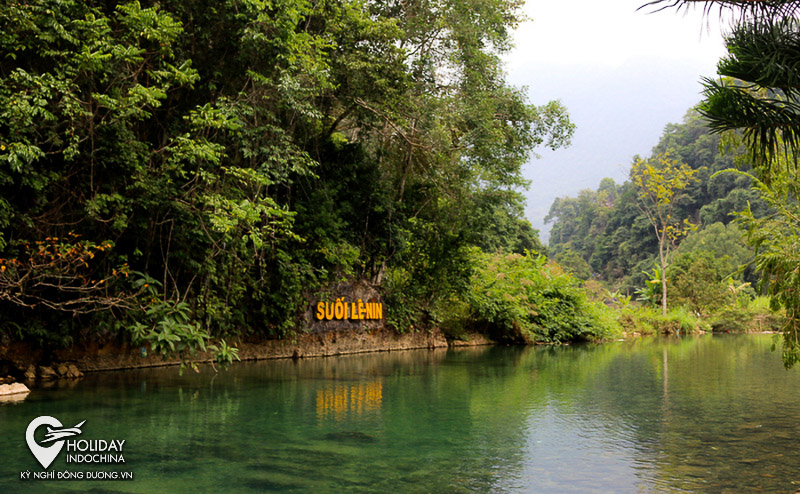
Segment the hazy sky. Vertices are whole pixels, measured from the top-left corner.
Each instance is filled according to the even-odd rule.
[[[538,150],[541,159],[533,159],[525,168],[525,176],[533,182],[528,194],[527,217],[546,239],[549,227],[542,222],[554,199],[561,196],[575,196],[580,189],[596,188],[603,177],[612,177],[619,183],[625,180],[633,155],[650,155],[666,124],[680,121],[687,110],[701,100],[700,76],[716,76],[716,63],[725,52],[716,16],[704,20],[699,9],[689,12],[670,10],[654,13],[636,10],[645,0],[615,0],[611,3],[592,0],[527,0],[525,11],[531,20],[521,25],[515,34],[516,47],[506,58],[510,82],[516,86],[528,86],[530,102],[540,104],[558,98],[566,105],[577,128],[571,147],[556,151]]]

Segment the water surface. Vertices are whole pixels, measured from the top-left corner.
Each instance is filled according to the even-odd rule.
[[[176,368],[93,374],[78,382],[35,389],[23,403],[0,404],[0,492],[457,492],[793,492],[800,487],[800,370],[783,370],[778,352],[770,352],[770,335],[724,336],[705,335],[680,339],[643,339],[599,345],[550,347],[484,347],[460,350],[425,350],[313,359],[243,363],[217,375],[210,369],[180,374]],[[126,439],[124,469],[135,473],[134,481],[19,481],[19,471],[40,469],[23,440],[27,424],[39,415],[52,415],[69,427],[85,419],[84,437]],[[50,471],[93,469],[65,463],[63,451]]]

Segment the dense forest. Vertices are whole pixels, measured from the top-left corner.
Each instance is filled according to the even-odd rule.
[[[765,291],[767,286],[755,258],[752,222],[775,216],[776,212],[756,186],[752,159],[738,133],[716,134],[694,107],[687,112],[681,124],[668,124],[649,158],[633,157],[628,180],[619,185],[609,178],[603,179],[596,190],[583,190],[576,196],[555,199],[545,220],[553,224],[548,249],[552,259],[573,275],[585,281],[585,289],[615,308],[622,329],[643,332],[715,330],[779,329],[781,319],[769,306]],[[648,210],[647,187],[661,173],[670,170],[685,178],[662,203],[663,224]],[[666,181],[650,187],[663,195]],[[663,312],[659,315],[655,308],[662,304]]]
[[[0,343],[27,341],[48,348],[113,337],[170,357],[211,349],[221,361],[233,360],[241,337],[284,338],[308,330],[308,317],[317,301],[339,300],[351,287],[364,286],[385,305],[384,325],[399,332],[441,328],[453,339],[475,329],[502,341],[555,342],[605,338],[626,329],[660,331],[747,327],[754,313],[767,313],[762,292],[785,317],[787,363],[800,359],[800,343],[790,343],[800,327],[800,303],[796,299],[796,181],[793,76],[754,51],[763,50],[792,58],[783,36],[797,34],[781,9],[755,10],[726,40],[732,56],[720,62],[721,81],[706,80],[706,99],[679,124],[669,125],[650,158],[634,157],[629,180],[620,185],[607,178],[595,190],[556,200],[546,220],[553,222],[549,252],[522,213],[525,182],[520,171],[539,145],[555,149],[568,145],[575,128],[559,101],[532,105],[526,90],[508,85],[500,57],[511,49],[510,34],[522,18],[517,0],[225,2],[211,6],[174,1],[117,3],[39,0],[0,7]]]
[[[361,2],[357,1],[288,2],[232,1],[209,6],[182,2],[92,2],[44,1],[5,4],[0,11],[0,238],[0,335],[57,346],[99,334],[129,337],[167,355],[192,351],[218,341],[221,358],[232,357],[227,342],[245,333],[280,338],[304,329],[300,323],[312,300],[337,296],[336,284],[359,281],[375,287],[386,302],[387,324],[399,331],[457,321],[510,331],[516,338],[558,340],[601,331],[580,308],[588,303],[576,279],[545,263],[538,234],[522,216],[522,167],[537,146],[567,146],[574,128],[559,101],[533,106],[524,91],[507,84],[499,56],[510,48],[510,32],[520,20],[518,1]],[[492,276],[497,264],[513,264],[521,274],[519,318],[507,316],[508,295],[479,277]],[[554,325],[547,322],[549,306],[561,316]]]
[[[667,125],[658,143],[652,150],[653,156],[665,154],[685,164],[697,172],[694,180],[674,198],[674,217],[691,221],[693,228],[679,244],[675,259],[676,265],[687,267],[705,257],[704,263],[713,263],[716,277],[721,280],[727,277],[756,285],[759,277],[751,265],[742,271],[738,268],[752,262],[752,249],[746,245],[743,233],[735,221],[737,213],[750,207],[756,217],[763,217],[769,209],[752,185],[752,179],[746,175],[722,172],[731,169],[751,170],[740,147],[720,154],[722,136],[711,133],[706,123],[694,108],[685,117],[683,123]],[[630,179],[618,185],[611,178],[605,178],[596,190],[582,190],[576,198],[566,197],[555,199],[545,220],[552,225],[549,248],[554,258],[584,280],[599,279],[622,291],[632,294],[646,284],[647,273],[653,269],[657,251],[657,245],[652,226],[640,208],[636,185]]]

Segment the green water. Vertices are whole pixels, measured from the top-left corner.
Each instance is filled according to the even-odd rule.
[[[784,371],[778,353],[770,352],[771,338],[763,335],[718,337],[706,335],[682,339],[640,340],[579,347],[527,347],[398,352],[294,361],[245,362],[217,375],[210,369],[179,375],[176,368],[94,374],[74,384],[35,389],[23,403],[0,403],[0,492],[485,492],[794,492],[800,484],[800,369]],[[20,481],[20,471],[42,470],[24,443],[26,424],[39,415],[52,415],[69,427],[85,419],[83,438],[125,439],[124,464],[105,468],[134,472],[134,481]],[[63,450],[50,471],[97,469],[84,465],[66,464]]]

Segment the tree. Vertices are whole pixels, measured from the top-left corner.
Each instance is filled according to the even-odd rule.
[[[748,246],[743,232],[735,221],[726,225],[720,223],[704,224],[703,229],[692,233],[681,243],[680,250],[681,256],[698,252],[708,252],[719,261],[720,275],[724,278],[730,277],[741,282],[748,282],[755,286],[758,282],[758,278],[752,266],[753,256],[753,250]],[[760,213],[757,218],[764,217]]]
[[[775,212],[759,219],[749,207],[741,217],[748,232],[748,242],[756,248],[755,264],[762,273],[762,282],[768,286],[773,308],[784,308],[787,318],[784,328],[783,361],[788,368],[800,361],[800,299],[797,294],[800,283],[797,276],[797,245],[800,222],[796,205],[800,199],[797,163],[800,152],[800,73],[796,70],[800,62],[800,23],[798,19],[800,0],[724,0],[710,1],[684,0],[657,0],[647,5],[685,6],[702,3],[707,11],[715,5],[734,13],[732,29],[725,39],[729,54],[718,63],[718,74],[729,78],[716,81],[705,79],[705,100],[699,109],[716,132],[741,130],[755,167],[755,186]]]
[[[786,317],[783,327],[783,348],[782,353],[784,364],[788,369],[800,361],[800,288],[800,245],[800,179],[796,174],[785,169],[774,173],[770,184],[757,180],[754,176],[755,186],[772,209],[772,213],[762,217],[756,217],[749,208],[740,214],[740,221],[747,231],[748,242],[756,249],[754,262],[757,269],[762,273],[761,286],[766,288],[770,296],[770,302],[773,309],[783,309]],[[786,157],[781,164],[786,165]]]
[[[546,220],[553,223],[547,251],[557,258],[562,250],[572,249],[590,265],[593,274],[624,292],[630,293],[646,282],[642,271],[650,271],[658,252],[658,244],[648,219],[637,209],[638,192],[630,180],[618,185],[610,179],[604,179],[595,191],[580,191],[575,198],[562,197],[554,200]],[[760,217],[769,212],[766,204],[752,188],[752,180],[746,175],[715,173],[738,165],[744,171],[753,169],[741,158],[747,152],[743,145],[724,155],[719,153],[722,136],[710,133],[705,121],[693,108],[686,113],[682,123],[667,125],[651,155],[667,152],[674,158],[697,170],[697,180],[682,191],[674,213],[675,217],[686,218],[707,228],[717,222],[729,224],[736,218],[733,213],[745,209],[749,203],[754,215]],[[723,253],[743,248],[735,232],[718,242]],[[745,281],[758,282],[751,269]],[[686,251],[686,245],[682,242],[681,250]]]
[[[629,175],[638,192],[637,208],[646,216],[653,228],[658,242],[658,259],[662,273],[661,280],[662,291],[661,296],[662,314],[667,315],[667,279],[666,274],[670,252],[687,233],[696,228],[688,219],[676,220],[673,214],[675,208],[677,195],[696,179],[694,177],[697,172],[686,165],[670,158],[667,152],[646,160],[638,159],[634,164]]]
[[[675,257],[671,266],[669,280],[670,293],[673,301],[678,304],[687,306],[694,312],[707,315],[723,306],[730,297],[729,285],[726,271],[728,258],[714,256],[715,252],[704,250],[697,250],[683,253],[683,246]]]
[[[298,328],[307,299],[343,277],[367,279],[388,293],[381,276],[393,269],[406,270],[416,301],[445,297],[468,279],[462,256],[468,246],[519,251],[539,247],[536,232],[523,220],[521,167],[537,145],[566,146],[574,129],[561,103],[529,104],[525,90],[508,85],[500,55],[511,48],[511,30],[521,17],[519,0],[453,0],[368,2],[353,0],[221,2],[212,8],[194,1],[122,2],[35,0],[5,3],[0,11],[0,133],[0,331],[27,336],[38,326],[71,335],[80,328],[131,329],[148,338],[172,341],[177,329],[194,339],[200,328],[214,339],[247,331],[278,337]],[[77,315],[64,319],[59,310]]]
[[[568,247],[567,247],[554,256],[555,261],[563,267],[567,271],[574,275],[577,278],[583,280],[588,280],[592,275],[591,267],[580,255],[580,254]]]

